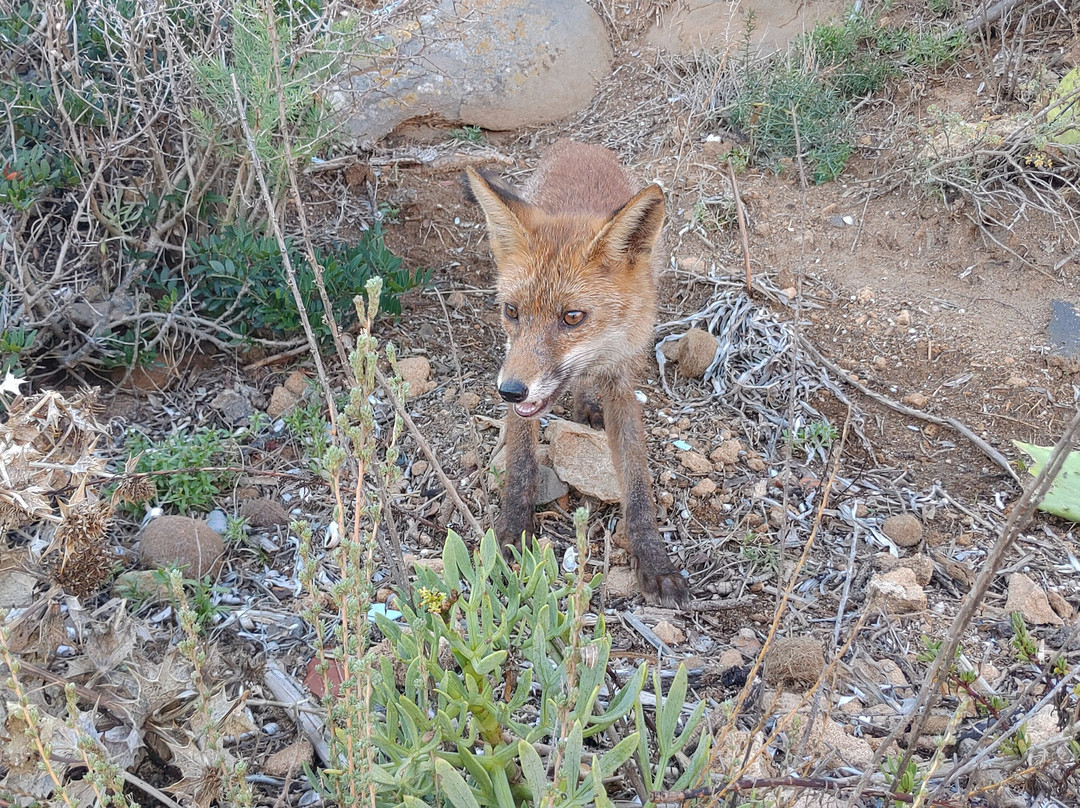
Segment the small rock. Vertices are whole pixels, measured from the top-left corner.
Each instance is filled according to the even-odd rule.
[[[603,584],[608,597],[618,597],[627,598],[632,597],[638,592],[638,584],[636,576],[632,569],[627,566],[614,566],[609,568],[608,572],[604,579]]]
[[[681,375],[692,378],[702,378],[715,358],[719,343],[716,337],[707,331],[698,328],[694,328],[687,331],[676,343],[676,353],[674,357],[679,364],[679,370]]]
[[[905,513],[888,517],[882,525],[882,532],[899,547],[912,547],[921,543],[923,531],[922,526],[918,519],[911,514]]]
[[[824,651],[821,642],[812,636],[800,636],[774,639],[766,653],[763,676],[767,683],[778,686],[782,684],[805,687],[814,684],[825,667]]]
[[[471,412],[479,405],[481,398],[478,394],[472,391],[464,391],[458,398],[458,404],[466,410]]]
[[[467,450],[462,456],[462,464],[465,469],[468,470],[474,469],[479,467],[479,459],[477,453],[473,450]]]
[[[917,409],[922,409],[926,407],[928,403],[928,398],[924,394],[915,392],[905,395],[902,400],[902,403]]]
[[[403,380],[409,385],[408,397],[412,398],[423,395],[433,389],[435,384],[429,381],[431,373],[431,366],[429,360],[423,356],[414,356],[398,360],[398,372]]]
[[[157,570],[147,569],[143,570],[127,570],[118,576],[111,587],[114,595],[121,597],[133,595],[137,598],[144,598],[153,603],[159,603],[169,601],[171,594],[170,587],[158,574]]]
[[[544,505],[554,502],[567,495],[569,491],[569,487],[567,483],[560,479],[551,467],[544,465],[540,465],[538,479],[536,501],[538,505]]]
[[[878,371],[883,371],[887,369],[887,362],[884,357],[876,356],[873,361],[873,367]]]
[[[703,476],[713,472],[713,464],[703,455],[694,451],[682,451],[679,454],[679,463],[693,475],[698,476]]]
[[[1009,579],[1005,610],[1010,613],[1019,611],[1027,623],[1037,625],[1061,625],[1063,621],[1051,607],[1046,592],[1025,574],[1017,572],[1012,574]]]
[[[284,383],[284,387],[290,392],[298,397],[302,397],[308,388],[309,381],[307,376],[302,372],[297,370],[290,373]]]
[[[653,631],[661,641],[668,645],[677,645],[685,642],[686,636],[683,631],[667,620],[662,620],[653,627]]]
[[[766,470],[767,466],[765,462],[759,457],[755,456],[747,457],[746,464],[749,469],[755,472],[762,472]]]
[[[745,658],[752,659],[756,657],[762,646],[753,629],[746,629],[741,629],[737,635],[731,639],[731,643],[732,647],[740,652]]]
[[[287,526],[289,521],[289,514],[283,506],[274,500],[266,498],[257,498],[244,501],[239,510],[239,515],[245,519],[248,525],[254,528],[264,528],[278,526]]]
[[[417,460],[412,463],[410,467],[410,473],[413,478],[419,478],[426,474],[430,467],[428,462],[424,460]]]
[[[312,744],[306,739],[301,738],[293,743],[277,751],[268,757],[263,767],[264,774],[280,778],[285,777],[291,773],[294,777],[303,772],[304,765],[312,760],[313,752]]]
[[[1029,383],[1027,379],[1019,376],[1010,376],[1006,382],[1006,386],[1013,388],[1022,388],[1027,387]]]
[[[928,556],[920,554],[905,558],[897,558],[886,551],[875,555],[875,562],[879,569],[886,572],[902,567],[911,569],[915,575],[916,582],[921,586],[926,587],[931,581],[934,570],[934,563]]]
[[[690,493],[694,496],[703,499],[712,495],[717,490],[717,486],[710,478],[704,478],[693,487]]]
[[[873,290],[869,287],[863,287],[856,292],[856,299],[859,304],[866,305],[873,301],[874,297]]]
[[[220,535],[201,521],[185,516],[162,516],[147,524],[140,534],[139,554],[141,566],[145,569],[157,569],[173,565],[180,566],[187,578],[201,578],[214,570],[224,552],[224,544]]]
[[[423,567],[431,570],[438,575],[442,575],[444,568],[444,563],[442,558],[438,557],[424,558],[407,552],[403,557],[403,561],[407,570],[413,567]]]
[[[1048,748],[1055,738],[1061,738],[1061,730],[1058,723],[1058,712],[1054,704],[1046,704],[1033,716],[1026,723],[1026,729],[1032,746],[1036,748]]]
[[[1054,611],[1065,621],[1071,620],[1075,613],[1073,607],[1059,592],[1050,589],[1047,594],[1049,604]]]
[[[876,596],[882,599],[883,611],[901,614],[925,610],[927,605],[927,596],[922,587],[918,584],[913,569],[900,567],[889,572],[872,576],[868,585],[868,590],[872,598]]]
[[[284,386],[279,385],[274,388],[271,398],[266,411],[272,420],[277,420],[292,410],[300,401],[300,396],[293,393]]]
[[[466,297],[460,290],[456,290],[448,294],[447,301],[450,306],[455,309],[461,309],[466,305],[467,301]]]
[[[228,518],[224,511],[218,507],[207,513],[204,521],[209,528],[220,534],[224,533],[228,526]]]
[[[246,422],[256,409],[247,398],[234,390],[222,390],[211,402],[211,407],[217,410],[228,424],[234,426]]]
[[[709,458],[712,462],[718,465],[732,465],[736,463],[740,453],[743,449],[741,441],[734,439],[730,439],[725,441],[710,453]]]
[[[559,479],[583,494],[594,497],[605,502],[619,502],[620,492],[618,481],[604,432],[584,425],[562,420],[552,421],[547,431],[553,468]]]
[[[741,666],[743,663],[743,656],[736,648],[727,648],[721,655],[717,663],[717,667],[721,672],[732,668]]]
[[[911,316],[910,311],[905,309],[901,311],[897,317],[896,322],[899,327],[906,328],[910,326],[911,320]]]

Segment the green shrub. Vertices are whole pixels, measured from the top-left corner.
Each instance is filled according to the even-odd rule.
[[[606,675],[611,644],[602,615],[590,631],[583,620],[598,578],[589,581],[561,576],[552,548],[527,548],[517,566],[506,563],[491,531],[471,556],[461,539],[451,531],[443,552],[444,574],[420,566],[412,602],[397,602],[404,619],[398,623],[376,613],[376,623],[391,645],[392,655],[375,657],[369,704],[354,703],[351,695],[328,700],[332,723],[345,727],[352,709],[370,710],[376,768],[360,774],[369,778],[376,805],[515,806],[612,806],[604,781],[634,757],[649,789],[694,787],[705,778],[712,734],[702,726],[704,701],[683,722],[681,715],[687,691],[687,672],[681,665],[665,695],[655,674],[652,684],[658,706],[654,724],[646,721],[641,695],[649,676],[644,665],[618,689],[611,689]],[[605,734],[612,727],[620,728],[621,739],[614,742]],[[323,778],[349,777],[347,772],[323,772]],[[341,689],[348,695],[356,682],[345,681]],[[324,782],[328,794],[339,790]],[[582,538],[585,518],[578,518]]]
[[[229,324],[234,331],[244,334],[294,335],[302,331],[302,323],[291,291],[286,281],[284,266],[277,242],[271,237],[257,235],[248,224],[229,225],[192,245],[190,266],[187,271],[187,286],[202,316]],[[316,248],[315,257],[322,268],[324,285],[334,308],[333,315],[339,327],[348,327],[357,320],[353,297],[362,295],[368,279],[376,275],[384,279],[379,309],[394,314],[401,314],[400,293],[427,282],[431,272],[421,269],[410,271],[385,245],[381,224],[377,223],[354,245],[337,245],[332,249]],[[331,331],[323,319],[323,304],[315,283],[315,276],[303,250],[291,241],[287,241],[289,255],[314,332],[321,342],[330,340]],[[151,286],[175,295],[179,281],[165,269],[158,274]]]
[[[202,428],[190,431],[176,432],[163,440],[155,442],[138,433],[131,433],[127,439],[129,456],[139,456],[136,472],[174,472],[159,474],[150,478],[155,484],[159,503],[164,506],[171,506],[183,513],[189,511],[206,511],[213,508],[215,499],[234,481],[235,473],[213,469],[236,464],[237,449],[230,434],[225,430]]]
[[[755,157],[767,161],[797,156],[799,149],[811,168],[815,182],[826,182],[839,175],[853,152],[852,110],[856,101],[881,91],[890,82],[912,70],[937,71],[958,57],[968,42],[964,31],[940,30],[917,32],[907,27],[882,26],[879,13],[850,12],[837,22],[819,24],[798,43],[790,55],[764,68],[754,64],[747,54],[741,88],[730,106],[730,121],[750,138]]]

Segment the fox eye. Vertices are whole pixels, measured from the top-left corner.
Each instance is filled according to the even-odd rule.
[[[518,320],[518,311],[516,306],[510,303],[506,303],[504,306],[504,314],[506,318],[513,320]]]
[[[571,310],[563,313],[563,322],[569,326],[576,326],[582,323],[586,316],[585,312],[578,310]]]

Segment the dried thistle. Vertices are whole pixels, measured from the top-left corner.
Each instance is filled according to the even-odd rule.
[[[87,495],[81,489],[76,496],[78,501],[60,505],[62,520],[55,532],[52,547],[59,547],[62,559],[53,572],[54,579],[70,593],[80,597],[95,594],[110,577],[114,567],[116,559],[107,535],[113,509],[111,502]]]
[[[127,460],[123,476],[113,495],[113,505],[120,501],[136,504],[153,499],[157,494],[156,486],[151,478],[143,474],[136,474],[135,470],[142,455],[141,453]]]

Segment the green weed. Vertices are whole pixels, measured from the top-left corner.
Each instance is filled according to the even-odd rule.
[[[654,722],[646,720],[640,697],[648,681],[648,666],[641,666],[628,682],[601,700],[611,644],[603,619],[590,631],[581,622],[598,579],[562,578],[552,548],[528,548],[513,567],[505,561],[490,531],[471,555],[458,535],[450,532],[443,552],[444,575],[421,566],[413,599],[396,602],[404,617],[398,623],[376,613],[377,626],[390,642],[392,653],[374,659],[371,702],[380,706],[371,712],[377,771],[370,772],[375,805],[426,805],[451,805],[610,805],[605,780],[634,757],[649,789],[690,787],[703,777],[708,765],[711,734],[705,731],[694,741],[704,713],[704,701],[683,722],[680,716],[687,690],[687,672],[681,665],[665,696],[657,674],[651,683],[659,705]],[[610,748],[596,747],[607,729],[619,722],[630,722],[621,741]],[[551,749],[546,761],[537,751],[538,745]],[[330,783],[323,784],[323,793],[334,793]],[[331,703],[331,718],[341,710]]]
[[[466,126],[454,129],[450,131],[449,135],[452,140],[469,143],[475,145],[481,145],[484,139],[483,132],[479,126]]]
[[[818,24],[795,48],[789,56],[764,69],[750,58],[748,43],[741,89],[729,107],[730,122],[750,138],[754,158],[774,163],[780,158],[801,156],[810,167],[815,182],[822,183],[839,176],[854,150],[852,111],[856,101],[884,90],[888,83],[913,70],[936,71],[956,59],[968,43],[964,32],[944,31],[916,32],[908,28],[881,25],[880,14],[848,12],[838,22]]]
[[[236,464],[237,448],[230,434],[223,430],[202,428],[191,431],[177,432],[161,441],[153,442],[138,433],[130,433],[127,444],[128,452],[131,457],[139,455],[136,472],[174,472],[152,476],[160,505],[173,507],[181,512],[210,510],[223,490],[232,485],[235,473],[213,469]]]
[[[194,626],[200,636],[205,636],[208,630],[213,627],[216,618],[226,613],[226,607],[214,602],[214,596],[227,592],[226,588],[215,585],[209,575],[199,579],[183,578],[183,571],[172,567],[155,570],[154,579],[165,589],[173,594],[174,603],[178,608],[183,606],[190,610]],[[177,598],[174,583],[178,578],[185,594],[182,602]]]
[[[838,430],[827,421],[821,420],[805,425],[796,430],[792,443],[794,449],[804,454],[808,461],[818,456],[823,462],[827,462],[827,455],[834,442],[839,436]],[[784,429],[783,438],[788,439],[788,431]]]

